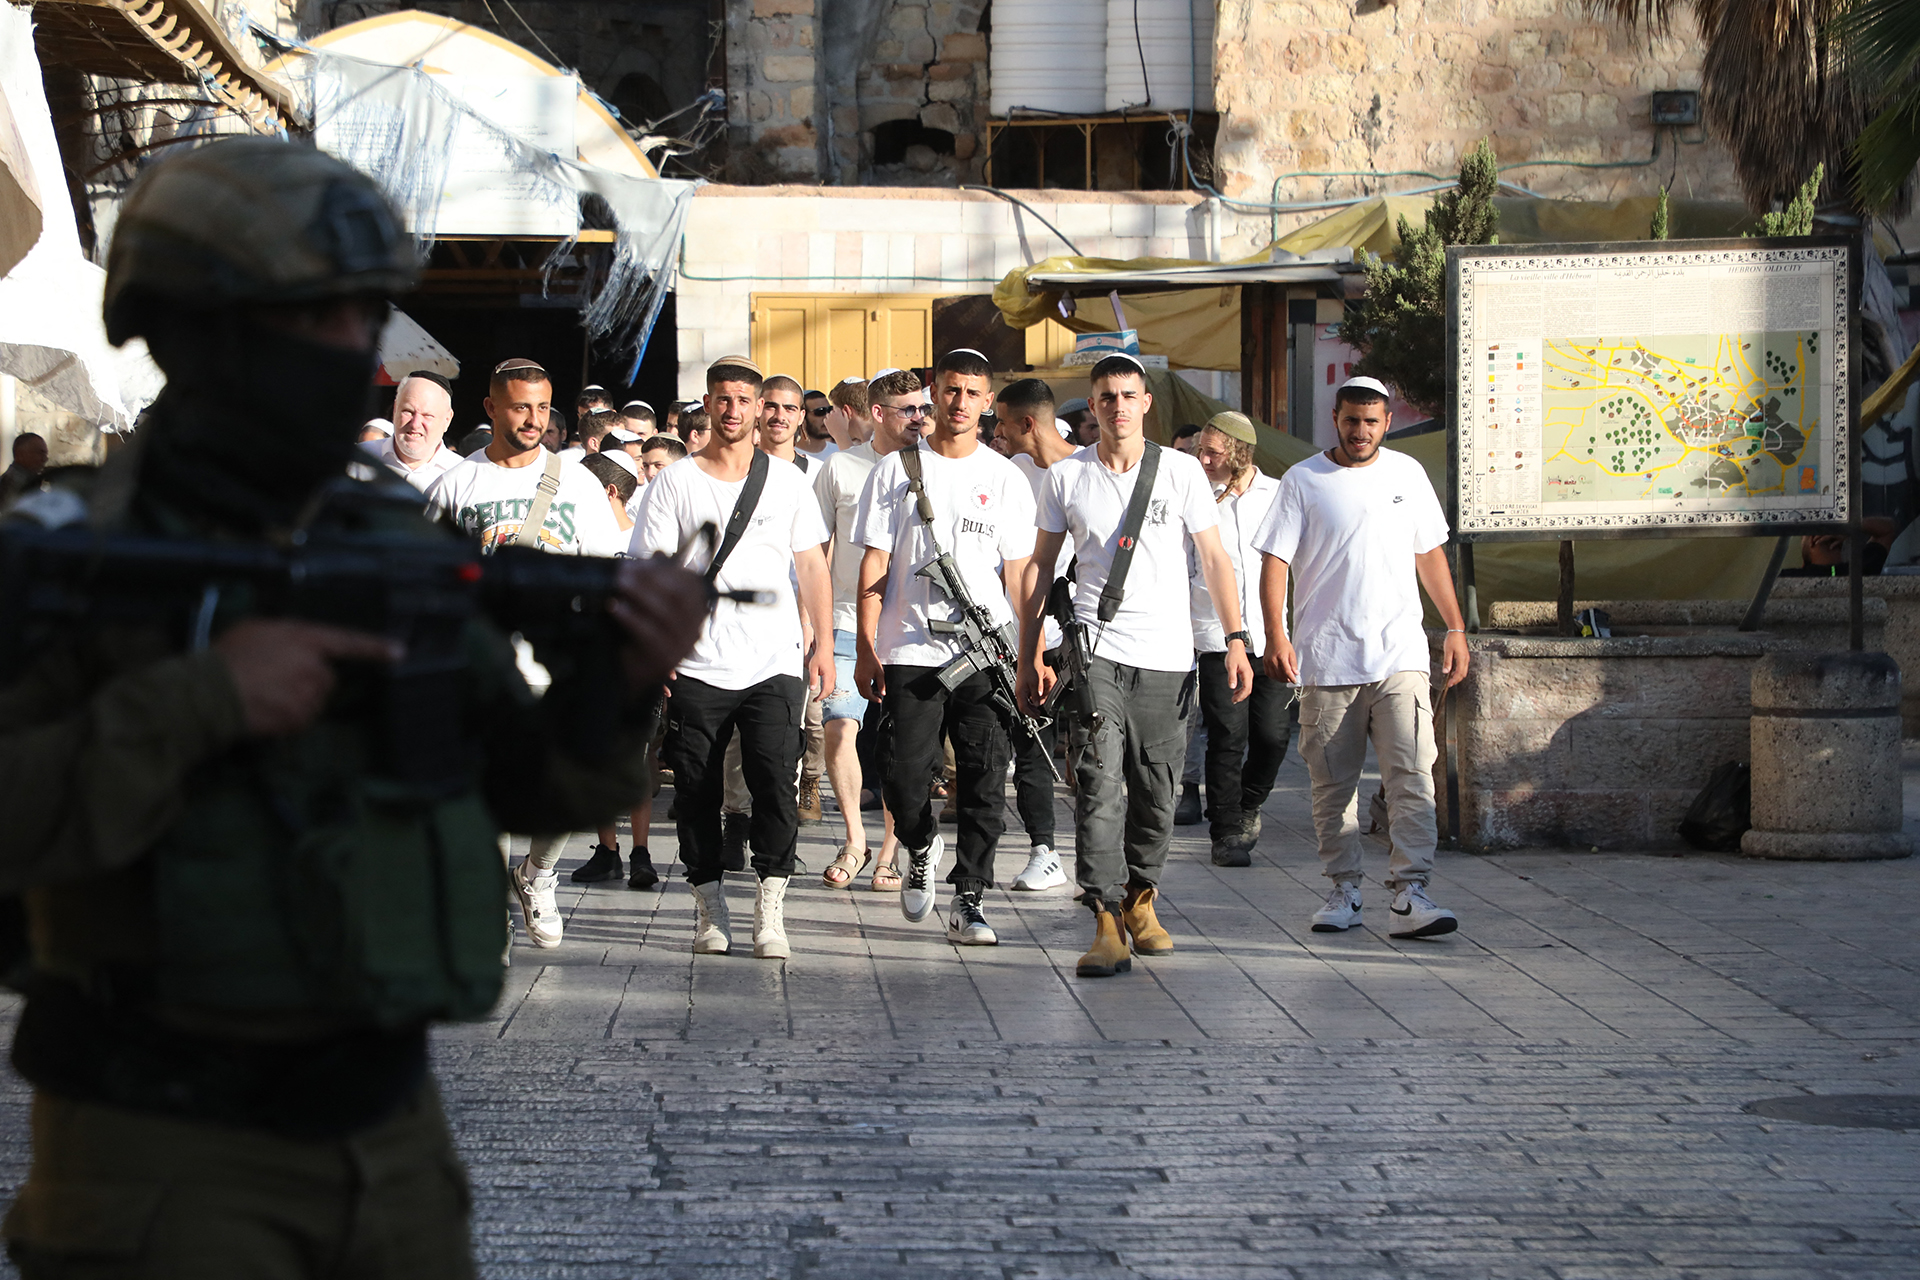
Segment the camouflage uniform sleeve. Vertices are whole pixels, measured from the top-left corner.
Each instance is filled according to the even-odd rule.
[[[188,772],[241,737],[244,721],[238,694],[223,663],[211,651],[161,659],[101,682],[81,654],[69,652],[44,658],[19,681],[0,692],[0,800],[7,821],[0,823],[0,893],[125,866],[141,855],[179,817]]]
[[[604,695],[621,701],[617,730],[604,751],[590,755],[580,750],[579,737],[550,710],[560,700],[536,698],[519,672],[511,645],[493,628],[477,624],[470,631],[472,669],[476,672],[485,750],[483,789],[489,808],[505,831],[537,835],[587,831],[626,813],[644,794],[646,758],[656,720],[653,706],[617,687]]]

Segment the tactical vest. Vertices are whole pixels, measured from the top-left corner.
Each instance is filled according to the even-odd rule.
[[[26,895],[35,971],[63,978],[97,1000],[134,1002],[171,1021],[242,1037],[275,1028],[291,1037],[355,1026],[404,1027],[435,1019],[473,1019],[489,1012],[501,990],[507,882],[495,822],[480,796],[479,697],[513,679],[511,649],[483,623],[469,620],[456,629],[437,705],[394,709],[389,678],[369,670],[344,669],[322,720],[291,738],[242,740],[192,771],[182,816],[145,856],[124,870],[96,879],[37,887]],[[460,745],[464,753],[431,786],[393,771],[393,723],[406,712],[420,719],[420,742]],[[450,537],[421,518],[410,489],[404,501],[361,503],[354,517],[390,536]],[[244,592],[221,602],[216,631],[250,612]],[[347,626],[371,626],[374,616],[331,619]]]

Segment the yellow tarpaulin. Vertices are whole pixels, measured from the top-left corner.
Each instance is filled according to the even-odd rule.
[[[1174,368],[1240,370],[1242,357],[1238,289],[1231,287],[1207,287],[1188,290],[1126,295],[1123,300],[1128,326],[1138,330],[1142,354],[1164,355]],[[1655,197],[1635,197],[1611,203],[1515,198],[1496,198],[1499,240],[1507,244],[1564,243],[1647,239]],[[1061,316],[1059,292],[1029,293],[1026,278],[1035,272],[1154,270],[1207,265],[1196,260],[1148,258],[1128,260],[1057,256],[1008,274],[995,288],[993,296],[1007,326],[1022,330],[1050,318],[1077,333],[1099,332],[1119,327],[1105,299],[1082,298],[1073,317]],[[1390,257],[1398,247],[1397,220],[1401,215],[1418,226],[1432,200],[1431,195],[1374,197],[1291,232],[1269,247],[1295,253],[1345,246]],[[1700,201],[1672,201],[1669,209],[1674,238],[1709,238],[1736,235],[1756,224],[1742,204]],[[1269,261],[1270,248],[1234,261],[1252,263]]]

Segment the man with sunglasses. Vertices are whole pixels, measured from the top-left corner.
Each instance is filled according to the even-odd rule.
[[[823,462],[840,448],[829,428],[829,421],[834,414],[834,407],[825,392],[808,389],[803,394],[804,416],[801,433],[795,441],[799,449]]]

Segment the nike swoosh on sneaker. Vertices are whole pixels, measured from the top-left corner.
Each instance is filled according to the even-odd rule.
[[[1390,907],[1390,912],[1397,915],[1409,916],[1413,913],[1411,907],[1407,908],[1394,908]]]

